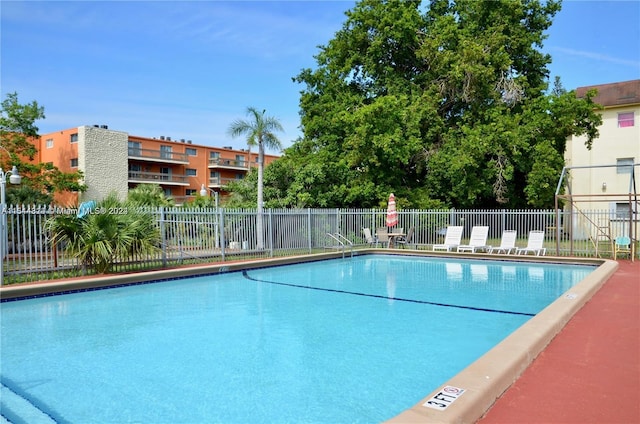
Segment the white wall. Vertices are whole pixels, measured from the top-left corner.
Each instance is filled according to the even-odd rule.
[[[599,129],[599,136],[593,143],[592,149],[588,150],[585,145],[586,136],[572,137],[568,140],[565,156],[566,167],[613,165],[612,167],[601,168],[571,169],[571,192],[577,208],[583,210],[601,210],[610,213],[604,213],[603,217],[612,219],[611,223],[615,228],[618,224],[615,220],[615,204],[628,202],[630,179],[630,173],[619,173],[615,166],[620,158],[633,158],[634,164],[640,164],[640,105],[609,107],[602,111],[603,122]],[[618,113],[634,112],[634,126],[618,128]],[[640,190],[640,167],[635,166],[636,190]],[[612,237],[629,231],[616,230],[612,229]],[[581,228],[575,227],[573,236],[578,236],[581,232]],[[640,227],[636,221],[634,234],[638,234]]]
[[[586,136],[572,137],[568,140],[567,151],[565,157],[567,166],[581,166],[616,165],[618,158],[634,158],[634,163],[640,164],[640,105],[626,107],[609,108],[602,111],[603,123],[599,128],[599,138],[594,140],[592,149],[588,151],[585,145]],[[611,168],[592,168],[587,170],[577,169],[572,170],[572,194],[600,194],[629,193],[629,174],[618,174],[616,168]],[[632,127],[618,128],[618,112],[635,112],[635,125]],[[606,191],[601,187],[606,182]]]

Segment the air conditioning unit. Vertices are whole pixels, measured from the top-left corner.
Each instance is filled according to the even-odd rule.
[[[171,141],[171,137],[167,136],[166,139],[167,141]]]
[[[165,140],[165,136],[160,136],[160,140]]]

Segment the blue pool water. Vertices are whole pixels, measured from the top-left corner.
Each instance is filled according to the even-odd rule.
[[[381,422],[410,407],[471,363],[592,271],[595,267],[368,255],[359,257],[260,269],[2,303],[0,307],[1,331],[0,374],[2,395],[2,415],[9,418],[30,413],[10,399],[20,398],[53,422],[94,423],[294,422],[299,423]]]

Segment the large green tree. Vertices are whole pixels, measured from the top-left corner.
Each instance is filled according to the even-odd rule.
[[[257,248],[260,249],[264,247],[264,239],[262,217],[264,204],[263,193],[264,152],[266,148],[282,150],[282,146],[281,142],[275,133],[285,131],[278,119],[270,116],[265,116],[266,110],[259,111],[254,107],[248,107],[246,113],[249,119],[238,119],[232,122],[227,132],[233,137],[245,136],[249,147],[258,146],[258,171],[257,194]]]
[[[548,65],[551,58],[540,51],[547,30],[560,7],[559,1],[518,0],[457,0],[407,1],[361,0],[347,15],[346,22],[316,57],[317,69],[305,69],[293,80],[304,85],[300,100],[303,137],[286,151],[279,174],[270,185],[287,187],[285,197],[292,205],[378,207],[393,191],[404,206],[425,207],[444,205],[459,207],[543,207],[553,205],[553,190],[562,167],[566,137],[587,134],[589,145],[596,136],[601,119],[595,111],[591,93],[584,99],[577,99],[574,92],[558,90],[548,93]]]
[[[35,121],[45,118],[44,109],[36,101],[26,104],[19,103],[18,96],[16,92],[7,94],[1,104],[0,119],[0,168],[9,169],[16,165],[22,178],[21,188],[7,186],[7,203],[21,203],[32,204],[51,203],[54,192],[63,191],[84,191],[87,187],[81,183],[82,173],[78,172],[68,173],[62,172],[56,167],[49,163],[32,163],[37,154],[37,148],[31,141],[39,137]]]

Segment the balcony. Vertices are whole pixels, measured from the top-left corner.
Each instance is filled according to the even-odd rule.
[[[170,198],[172,198],[177,206],[182,205],[186,203],[195,199],[195,196],[183,196],[171,195]]]
[[[128,171],[128,181],[131,183],[152,183],[166,185],[188,186],[189,184],[188,179],[189,177],[185,175],[150,172],[132,171]]]
[[[222,188],[228,184],[229,183],[234,181],[238,181],[238,179],[232,178],[211,177],[213,178],[209,178],[208,185],[209,188]]]
[[[187,154],[161,150],[138,148],[130,148],[128,150],[128,157],[131,159],[136,159],[146,161],[164,163],[185,164],[189,163]]]
[[[216,168],[221,169],[242,170],[247,171],[249,162],[245,160],[238,160],[218,158],[209,159],[209,163],[208,167],[211,169]]]

